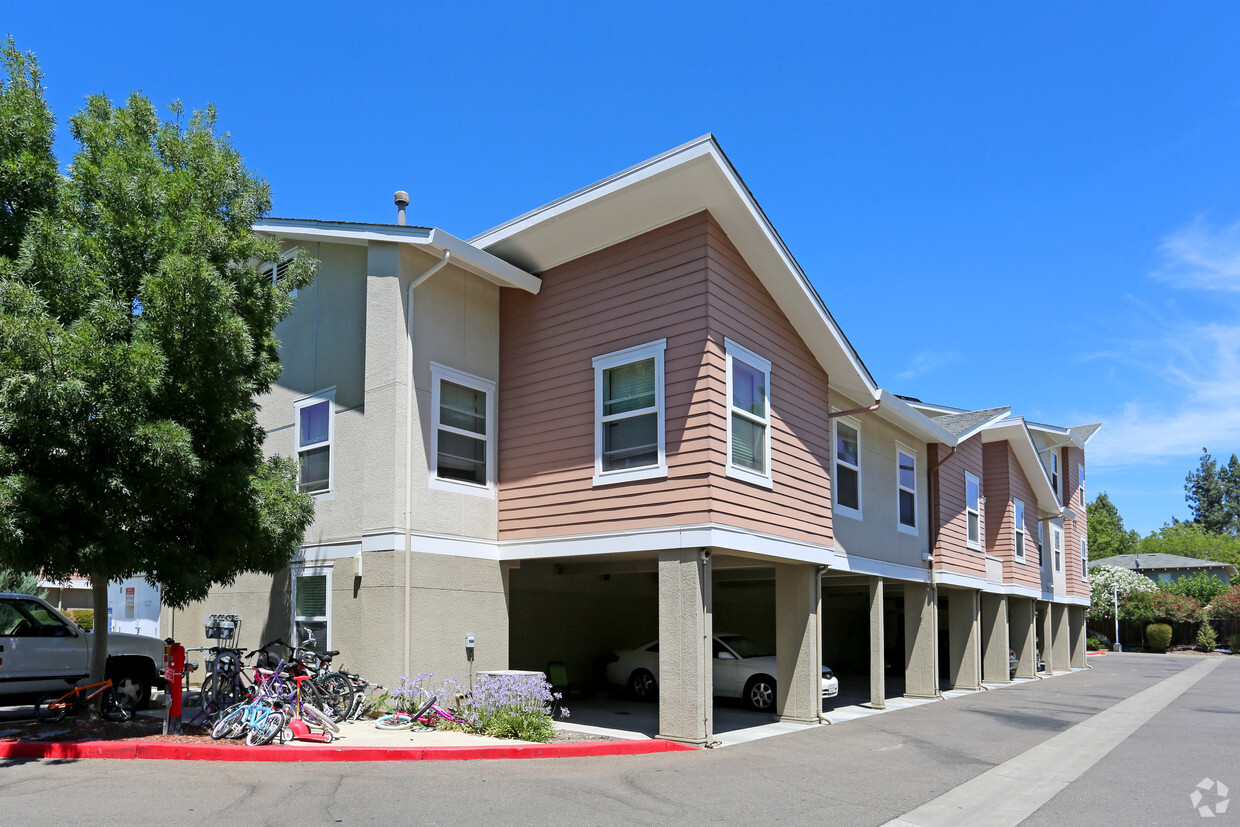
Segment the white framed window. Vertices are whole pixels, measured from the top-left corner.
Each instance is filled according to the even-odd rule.
[[[1088,580],[1089,578],[1088,551],[1087,542],[1085,538],[1080,538],[1081,558],[1081,574],[1082,580]]]
[[[917,454],[906,446],[896,443],[897,465],[897,527],[901,532],[917,535],[918,531],[917,516],[917,479]]]
[[[496,480],[496,450],[495,429],[496,383],[432,362],[430,366],[432,381],[431,487],[493,497]]]
[[[1014,517],[1015,559],[1022,562],[1026,561],[1025,544],[1026,537],[1025,534],[1025,507],[1023,501],[1014,498],[1013,503]]]
[[[835,512],[858,519],[862,518],[861,476],[860,457],[860,426],[856,420],[840,418],[834,421],[834,480]]]
[[[1062,574],[1063,569],[1062,530],[1059,526],[1051,526],[1054,570],[1055,574]]]
[[[298,485],[300,490],[322,497],[333,493],[334,445],[334,400],[335,388],[329,388],[295,401],[295,441],[298,469]]]
[[[594,358],[596,439],[594,485],[608,484],[667,476],[665,449],[664,355],[667,339],[654,342]]]
[[[316,652],[328,651],[331,646],[331,582],[332,566],[328,564],[305,564],[294,566],[292,570],[293,645],[309,644]]]
[[[1051,452],[1051,483],[1057,500],[1061,505],[1063,501],[1060,489],[1058,461],[1058,448]]]
[[[293,248],[281,255],[279,261],[265,265],[260,271],[261,275],[269,279],[273,285],[278,285],[286,274],[288,269],[296,259],[299,252],[298,248]],[[290,297],[296,298],[298,292],[295,288],[290,291]]]
[[[967,517],[967,547],[978,549],[982,548],[981,539],[981,496],[980,481],[977,476],[969,472],[965,472],[966,513]]]
[[[1085,470],[1083,462],[1078,465],[1078,485],[1081,504],[1083,505],[1087,502],[1086,495],[1086,485]]]
[[[770,452],[771,438],[770,383],[771,363],[730,339],[725,339],[727,375],[728,419],[728,460],[726,472],[728,476],[769,488],[773,487]]]

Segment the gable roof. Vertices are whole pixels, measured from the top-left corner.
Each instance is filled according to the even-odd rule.
[[[1061,505],[1024,419],[1020,417],[1010,417],[990,422],[981,429],[983,444],[1006,440],[1024,476],[1034,492],[1039,512],[1044,515],[1063,515],[1070,518],[1074,517],[1070,510]]]
[[[1120,555],[1100,559],[1094,562],[1098,565],[1107,565],[1136,571],[1138,561],[1142,570],[1166,571],[1200,569],[1221,569],[1227,571],[1231,577],[1237,576],[1237,567],[1226,562],[1161,553],[1146,553],[1148,554]]]
[[[535,274],[706,209],[712,214],[835,384],[856,399],[877,399],[879,386],[712,135],[708,134],[535,209],[470,239],[470,243]]]
[[[998,407],[994,408],[937,416],[933,421],[957,437],[961,441],[970,437],[980,427],[1007,416],[1011,409],[1010,407]]]

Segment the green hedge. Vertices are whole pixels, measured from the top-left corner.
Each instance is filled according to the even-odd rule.
[[[64,612],[85,631],[93,631],[93,609],[69,609]]]
[[[1154,623],[1146,627],[1146,641],[1148,645],[1154,652],[1165,653],[1169,647],[1172,637],[1172,629],[1169,625],[1161,623]]]

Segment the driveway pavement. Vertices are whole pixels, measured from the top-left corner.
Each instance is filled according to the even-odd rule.
[[[1240,658],[1223,658],[1206,674],[1181,675],[1210,659],[1197,656],[1124,655],[1090,659],[1095,669],[816,728],[718,750],[583,759],[383,764],[218,764],[146,761],[6,762],[0,770],[0,795],[8,822],[108,823],[145,814],[187,824],[229,822],[377,823],[399,821],[439,824],[481,820],[542,824],[776,821],[844,824],[927,823],[916,812],[989,772],[1021,767],[1029,784],[1041,784],[1056,761],[1018,763],[1062,734],[1092,743],[1091,729],[1110,725],[1098,714],[1110,710],[1132,727],[1026,817],[1029,824],[1127,824],[1200,823],[1190,796],[1206,778],[1240,791],[1240,745],[1236,736],[1236,698],[1240,696]],[[1213,784],[1202,806],[1217,807],[1221,801]],[[987,824],[1013,823],[996,811]],[[1163,706],[1148,703],[1152,688]]]

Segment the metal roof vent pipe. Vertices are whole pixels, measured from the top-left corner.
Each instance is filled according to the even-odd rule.
[[[397,224],[401,226],[406,225],[406,209],[409,204],[409,196],[407,192],[403,191],[396,191],[394,195],[394,202],[397,207]]]

